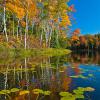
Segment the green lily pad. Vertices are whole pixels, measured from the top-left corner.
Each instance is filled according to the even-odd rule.
[[[82,75],[79,75],[79,78],[86,79],[88,78]]]
[[[75,98],[80,99],[84,99],[84,95],[75,95]]]
[[[85,91],[90,91],[88,92],[95,91],[95,89],[91,87],[87,87],[86,86]]]
[[[78,78],[80,76],[69,76],[72,78]]]
[[[62,97],[61,100],[75,100],[77,99],[73,96],[74,97]]]
[[[85,93],[83,91],[77,90],[73,90],[73,94],[74,93],[78,95],[78,94],[81,95],[79,94],[83,95]]]
[[[13,88],[9,91],[13,92],[17,92],[21,89],[15,88]]]
[[[93,74],[88,74],[89,77],[93,77]]]
[[[39,94],[39,93],[43,94],[43,90],[39,89],[33,89],[33,93],[35,94]]]
[[[0,95],[7,94],[4,92],[0,91]]]
[[[72,96],[72,94],[68,92],[60,92],[59,95],[64,97],[68,97]]]
[[[4,92],[6,94],[10,94],[11,93],[10,90],[1,90],[1,92]]]
[[[42,94],[46,95],[50,95],[52,93],[49,91],[44,91],[44,93]]]
[[[85,90],[86,89],[82,87],[78,87],[77,90],[84,92]]]

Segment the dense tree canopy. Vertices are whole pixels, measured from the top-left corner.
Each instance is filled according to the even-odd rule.
[[[30,34],[33,34],[39,37],[41,47],[45,42],[45,46],[48,47],[52,47],[52,43],[53,42],[54,42],[56,46],[53,46],[54,47],[59,47],[59,38],[61,37],[65,38],[66,36],[66,31],[67,31],[69,26],[71,26],[71,12],[75,11],[74,6],[74,5],[69,6],[68,4],[69,0],[23,0],[1,0],[0,3],[0,18],[4,20],[0,20],[0,23],[2,24],[2,28],[1,26],[0,31],[4,33],[6,36],[7,41],[10,41],[9,36],[13,34],[13,36],[17,37],[17,40],[19,37],[22,41],[23,35],[24,37],[24,45],[26,49],[28,46],[27,42],[29,39]]]

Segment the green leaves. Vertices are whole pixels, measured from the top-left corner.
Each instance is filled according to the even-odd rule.
[[[43,94],[46,95],[50,95],[52,93],[49,91],[44,91]]]
[[[62,96],[72,96],[72,94],[68,92],[60,92],[59,95]]]
[[[61,100],[75,100],[75,96],[72,94],[68,92],[60,92],[59,95],[62,96]]]
[[[2,93],[9,94],[12,92],[9,90],[1,90],[0,92]]]
[[[86,79],[88,78],[82,75],[77,75],[75,76],[69,76],[72,78],[79,78]]]
[[[0,93],[1,95],[6,94],[4,95],[9,94],[13,92],[14,93],[19,91],[21,90],[17,88],[13,88],[10,90],[1,90]]]
[[[62,97],[61,100],[75,100],[77,99],[73,96],[74,97]]]
[[[83,99],[85,98],[84,95],[85,92],[88,91],[94,91],[95,89],[91,87],[81,88],[83,87],[78,87],[77,89],[73,90],[73,92],[72,93],[66,92],[60,92],[59,94],[61,97],[62,95],[61,100],[70,100]]]
[[[35,94],[41,94],[46,95],[50,95],[52,93],[49,91],[44,91],[41,89],[34,89],[31,91]]]
[[[85,98],[84,95],[85,92],[90,92],[96,90],[94,88],[90,87],[82,88],[84,87],[78,87],[78,88],[72,91],[72,93],[68,92],[63,91],[65,92],[60,92],[59,95],[61,96],[61,100],[70,100],[83,99]],[[13,93],[14,93],[18,92],[20,96],[23,95],[30,94],[31,92],[28,90],[21,90],[17,88],[13,88],[10,90],[2,90],[0,91],[0,95],[7,95],[9,97],[11,96],[8,94]],[[34,89],[33,88],[32,93],[37,95],[39,96],[39,94],[46,96],[49,96],[51,93],[51,91],[47,90],[47,91],[40,89]]]
[[[13,88],[9,91],[13,92],[17,92],[21,89],[15,88]]]
[[[39,89],[34,89],[31,91],[35,94],[43,94],[43,90]]]

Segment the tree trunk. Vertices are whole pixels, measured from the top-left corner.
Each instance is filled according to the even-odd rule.
[[[19,28],[19,20],[18,18],[18,22],[17,31],[17,38],[18,40]]]
[[[13,16],[13,37],[15,32],[14,30],[15,30],[14,18],[14,14]]]
[[[25,50],[27,47],[27,41],[28,29],[28,13],[26,16],[26,25],[25,34],[24,41],[25,43],[24,42],[25,46]]]
[[[6,6],[5,8],[6,1],[4,1],[4,17],[3,15],[4,19],[3,17],[4,26],[4,30],[3,31],[6,36],[6,39],[8,43],[8,38],[6,25]]]

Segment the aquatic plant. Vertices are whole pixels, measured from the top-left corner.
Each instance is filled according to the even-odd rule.
[[[66,92],[60,92],[59,95],[61,96],[61,100],[71,100],[82,99],[86,98],[84,96],[84,93],[88,91],[88,92],[96,90],[94,88],[90,87],[83,88],[81,87],[76,88],[78,89],[73,90],[73,92],[72,93]]]
[[[70,100],[83,99],[85,98],[84,93],[86,92],[90,92],[95,90],[95,89],[91,87],[87,87],[83,88],[84,87],[78,87],[78,88],[73,90],[72,93],[68,92],[63,91],[65,92],[60,92],[59,95],[61,96],[61,100]],[[11,93],[15,93],[18,92],[19,96],[26,95],[26,94],[30,94],[31,92],[28,90],[22,90],[17,88],[13,88],[9,90],[2,90],[0,91],[0,95],[6,95],[9,99],[10,100],[11,99],[10,95]],[[42,95],[45,97],[45,96],[49,96],[52,92],[53,91],[45,90],[47,91],[40,89],[33,89],[32,92],[33,94],[37,95],[37,96],[36,100],[38,100],[39,96]]]
[[[72,78],[78,78],[87,79],[88,77],[81,75],[75,75],[73,76],[69,76]]]

